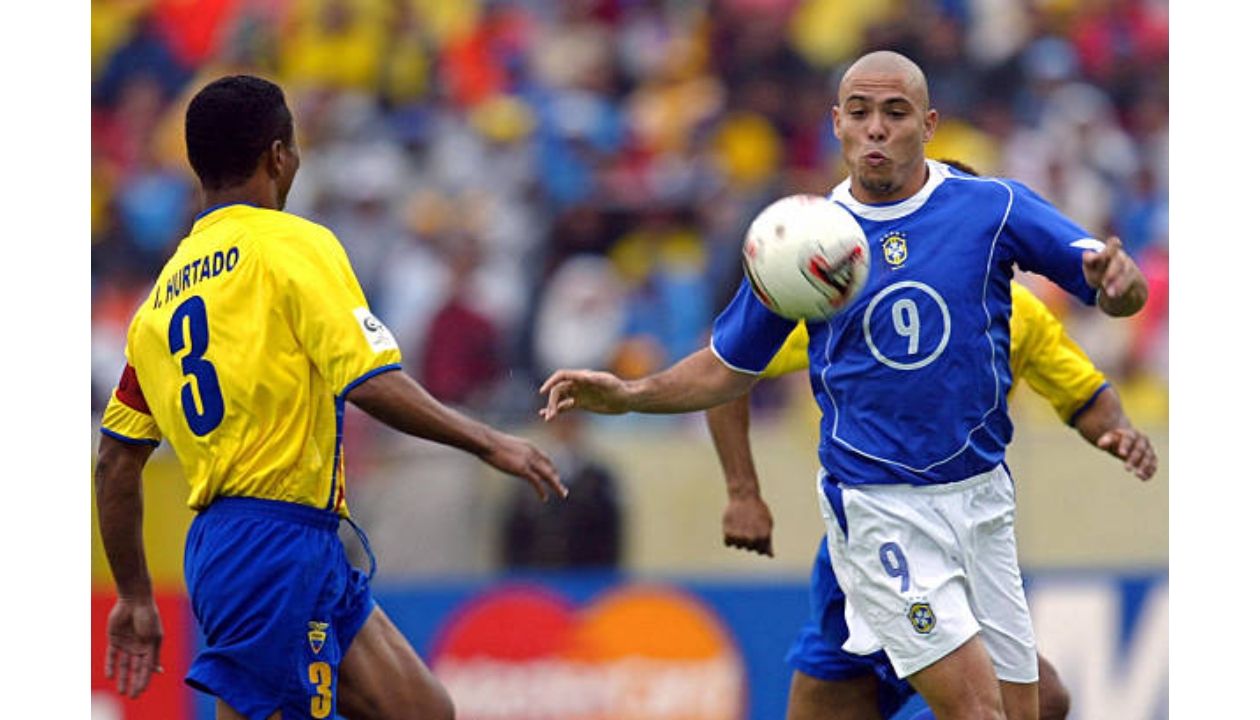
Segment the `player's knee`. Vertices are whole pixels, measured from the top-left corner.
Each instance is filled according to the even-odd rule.
[[[398,714],[394,720],[455,720],[455,707],[448,691],[441,685],[437,683],[430,683],[413,701],[404,713]]]
[[[1066,720],[1070,707],[1070,696],[1066,688],[1059,681],[1045,685],[1039,689],[1039,720]]]
[[[378,713],[368,716],[382,720],[454,720],[455,716],[454,704],[449,695],[441,688],[434,690],[429,690],[412,698],[407,703],[400,703],[394,706],[380,708]]]
[[[1039,666],[1038,699],[1039,720],[1066,720],[1070,708],[1070,694],[1058,675],[1054,667],[1042,658]]]
[[[438,696],[434,700],[433,706],[428,714],[424,716],[425,720],[455,720],[455,709],[454,704],[448,692],[442,687]]]

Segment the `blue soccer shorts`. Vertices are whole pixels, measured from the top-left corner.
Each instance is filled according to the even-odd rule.
[[[351,565],[338,535],[339,517],[323,510],[284,502],[251,498],[221,498],[196,516],[189,531],[185,551],[185,575],[195,617],[204,635],[204,646],[195,657],[185,680],[192,688],[214,695],[251,720],[264,720],[280,708],[285,719],[335,717],[338,670],[342,657],[376,605],[369,588],[370,576]]]

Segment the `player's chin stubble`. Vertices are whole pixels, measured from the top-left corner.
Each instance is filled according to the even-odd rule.
[[[890,178],[877,179],[859,175],[856,180],[867,192],[877,196],[884,196],[889,195],[898,189],[893,180]]]

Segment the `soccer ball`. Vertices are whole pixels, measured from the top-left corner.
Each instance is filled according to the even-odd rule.
[[[798,194],[779,199],[762,210],[749,226],[743,247],[743,268],[754,294],[770,310],[788,319],[813,321],[827,318],[844,309],[862,290],[868,277],[870,260],[868,243],[863,231],[851,214],[840,206],[821,196]]]

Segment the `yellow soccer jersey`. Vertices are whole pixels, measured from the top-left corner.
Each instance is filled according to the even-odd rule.
[[[167,263],[148,298],[131,320],[126,347],[128,366],[106,409],[101,431],[124,441],[153,443],[167,438],[179,458],[191,487],[188,505],[198,511],[220,496],[245,496],[286,501],[327,509],[348,517],[344,496],[343,415],[346,392],[373,374],[400,367],[401,355],[394,337],[372,314],[342,246],[327,228],[283,212],[234,203],[203,213]]]
[[[1033,293],[1017,283],[1012,283],[1011,349],[1010,360],[1013,380],[1012,389],[1022,379],[1039,395],[1050,402],[1061,420],[1070,424],[1077,413],[1088,405],[1107,382],[1105,377],[1067,333],[1058,319]]]
[[[1063,422],[1072,423],[1075,414],[1087,406],[1106,383],[1106,378],[1067,334],[1058,319],[1032,292],[1017,283],[1012,283],[1011,350],[1012,389],[1023,378],[1038,395],[1048,399]],[[808,336],[805,323],[801,322],[793,331],[763,373],[763,377],[776,377],[809,367]]]

